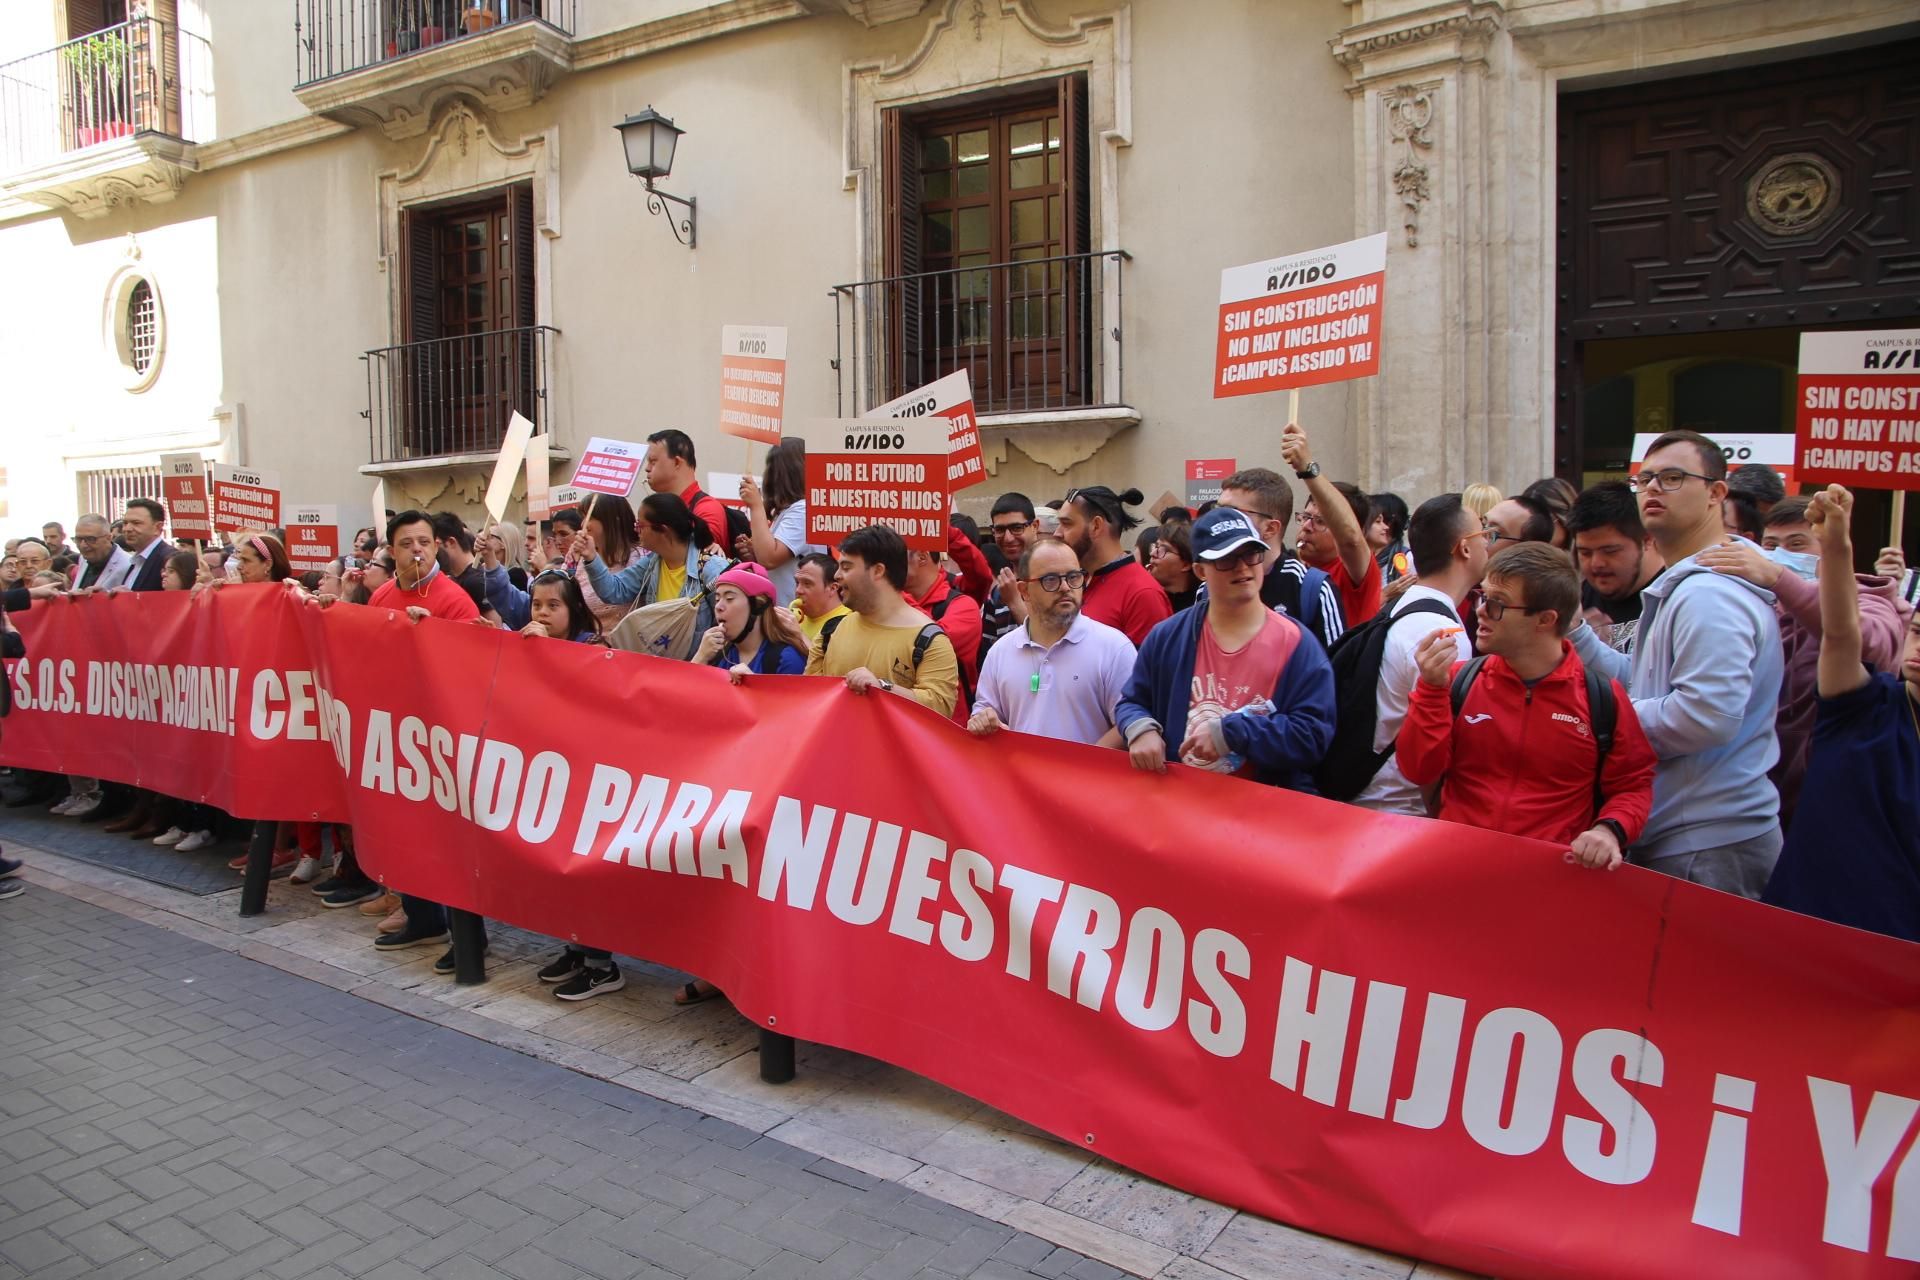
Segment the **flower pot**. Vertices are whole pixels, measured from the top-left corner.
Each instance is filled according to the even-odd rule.
[[[446,41],[446,33],[444,28],[437,26],[422,26],[418,33],[420,47],[424,48]]]
[[[409,53],[418,49],[420,42],[419,32],[414,30],[406,30],[397,32],[394,43],[398,53]]]
[[[497,16],[492,10],[477,7],[465,11],[464,18],[466,29],[469,35],[478,34],[495,26],[498,20]]]
[[[116,138],[131,135],[134,129],[129,122],[109,122],[94,126],[82,126],[76,128],[76,142],[79,147],[86,147]]]

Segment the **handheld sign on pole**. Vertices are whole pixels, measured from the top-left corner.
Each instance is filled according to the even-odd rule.
[[[162,495],[174,536],[202,541],[212,539],[213,529],[209,514],[205,463],[198,453],[162,455],[160,460]]]
[[[556,487],[550,491],[550,511],[555,513],[573,508],[577,517],[582,491],[577,486],[568,485]]]
[[[1823,332],[1801,334],[1796,412],[1796,474],[1803,483],[1905,491],[1920,488],[1920,329]]]
[[[385,538],[385,526],[389,511],[385,479],[381,478],[375,482],[372,493],[372,525],[381,536],[383,543]]]
[[[527,445],[533,434],[533,423],[516,411],[512,415],[484,497],[484,503],[493,524],[503,520],[515,478],[520,469]]]
[[[1217,398],[1290,389],[1289,420],[1297,419],[1297,388],[1374,375],[1379,370],[1381,321],[1387,236],[1380,234],[1291,256],[1222,270],[1213,395]]]
[[[709,471],[705,488],[706,493],[726,506],[741,507],[745,505],[740,495],[741,483],[744,478],[744,473],[732,473],[717,471]]]
[[[333,505],[298,506],[289,511],[286,526],[287,538],[286,549],[291,566],[296,574],[312,570],[324,571],[328,563],[339,555],[340,529],[339,507]]]
[[[525,452],[526,496],[528,520],[544,521],[549,520],[553,509],[550,498],[549,475],[550,460],[548,446],[550,436],[543,434],[530,437]]]
[[[232,532],[244,529],[267,529],[280,525],[281,490],[277,473],[255,468],[240,467],[216,462],[210,465],[211,521],[214,529],[221,532]]]
[[[1185,505],[1190,509],[1196,509],[1205,502],[1219,500],[1222,492],[1222,482],[1236,470],[1235,459],[1189,459],[1186,463]]]
[[[779,443],[782,436],[788,331],[784,327],[725,325],[721,337],[721,387],[720,430],[726,434],[770,445]]]
[[[587,494],[587,503],[582,515],[583,521],[590,519],[595,501],[601,494],[624,498],[630,493],[646,455],[646,445],[596,436],[588,441],[571,481],[571,488]]]
[[[957,491],[987,480],[968,371],[961,369],[871,410],[866,416],[876,418],[931,417],[945,419],[948,424],[948,483],[950,491]]]
[[[899,531],[910,550],[943,551],[948,544],[947,428],[943,420],[866,418],[827,420],[808,430],[807,467],[807,541],[835,546],[854,530],[879,523]]]

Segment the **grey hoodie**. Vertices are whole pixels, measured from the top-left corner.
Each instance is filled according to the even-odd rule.
[[[1767,775],[1779,756],[1775,725],[1783,674],[1783,654],[1772,593],[1736,577],[1713,573],[1689,557],[1672,565],[1642,591],[1644,608],[1630,656],[1613,651],[1583,622],[1570,637],[1583,663],[1615,678],[1628,689],[1632,704],[1658,760],[1651,814],[1633,853],[1639,863],[1753,839],[1778,826],[1778,794]]]

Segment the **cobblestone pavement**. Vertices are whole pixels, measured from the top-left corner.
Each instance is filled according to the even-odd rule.
[[[0,1279],[77,1277],[220,1280],[250,1276],[561,1280],[566,1277],[890,1277],[1107,1280],[1116,1268],[739,1126],[450,1031],[183,936],[38,887],[0,905]]]

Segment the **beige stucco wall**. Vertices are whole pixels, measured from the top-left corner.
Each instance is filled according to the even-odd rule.
[[[962,497],[971,510],[1011,487],[1044,499],[1083,482],[1180,492],[1186,457],[1228,457],[1275,466],[1285,396],[1211,399],[1213,331],[1220,268],[1383,230],[1398,232],[1402,209],[1383,178],[1399,154],[1380,130],[1382,96],[1399,78],[1437,77],[1444,128],[1429,156],[1437,181],[1419,248],[1393,237],[1384,373],[1370,382],[1307,389],[1302,413],[1330,473],[1427,489],[1482,476],[1517,486],[1541,472],[1548,453],[1546,243],[1550,78],[1525,70],[1551,58],[1576,69],[1653,56],[1609,23],[1672,24],[1693,0],[1512,6],[1524,51],[1501,29],[1475,35],[1488,10],[1463,4],[1447,50],[1368,35],[1429,14],[1394,0],[1133,0],[1128,4],[938,0],[914,17],[869,28],[819,2],[813,13],[565,74],[530,108],[473,115],[485,128],[407,137],[316,122],[293,94],[293,24],[285,6],[248,0],[182,0],[182,21],[214,42],[220,142],[171,202],[125,206],[92,221],[0,204],[0,368],[19,414],[0,442],[14,524],[73,513],[79,469],[144,462],[180,446],[282,472],[289,501],[363,502],[369,489],[364,350],[392,342],[395,273],[386,192],[438,192],[543,165],[543,323],[554,325],[553,419],[559,444],[680,426],[695,435],[705,467],[738,470],[742,446],[717,432],[719,328],[729,322],[789,327],[790,424],[835,413],[833,285],[880,274],[863,174],[850,174],[850,134],[875,127],[851,86],[934,67],[956,93],[1003,78],[1026,57],[1096,58],[1112,86],[1110,140],[1093,145],[1096,219],[1133,258],[1125,270],[1125,399],[1141,422],[1116,430],[1019,426],[988,436],[991,480]],[[101,307],[131,239],[160,288],[168,324],[164,369],[139,395],[122,390],[103,352]],[[651,102],[687,129],[668,189],[700,199],[699,251],[677,245],[626,171],[613,123]],[[699,6],[686,0],[583,0],[582,49]],[[477,511],[478,475],[394,478],[394,494]],[[1746,9],[1780,15],[1782,42],[1819,34],[1777,0],[1743,0]],[[1847,0],[1842,25],[1893,21],[1875,0]],[[0,46],[21,47],[50,33],[7,20]]]

